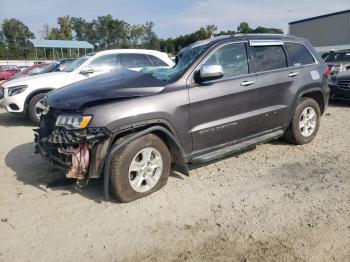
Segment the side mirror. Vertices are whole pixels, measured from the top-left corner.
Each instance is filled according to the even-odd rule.
[[[198,77],[199,82],[202,82],[214,80],[222,78],[224,76],[223,71],[223,69],[221,65],[203,65],[200,69],[198,73]]]
[[[86,68],[82,69],[80,73],[84,75],[90,74],[95,72],[94,71],[92,67],[84,67]]]

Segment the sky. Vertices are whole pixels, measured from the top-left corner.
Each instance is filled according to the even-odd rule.
[[[115,18],[122,19],[131,24],[141,24],[152,20],[155,24],[154,30],[160,38],[174,37],[192,32],[208,24],[216,24],[219,30],[236,30],[240,22],[245,21],[252,27],[260,26],[281,28],[288,34],[288,22],[339,11],[350,9],[350,0],[267,0],[261,1],[253,0],[147,0],[26,0],[0,0],[0,21],[6,18],[15,18],[23,21],[38,37],[46,23],[51,27],[57,27],[57,16],[67,15],[84,18],[89,21],[100,16],[110,14]]]

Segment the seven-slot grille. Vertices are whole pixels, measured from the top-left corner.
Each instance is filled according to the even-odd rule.
[[[350,89],[350,80],[338,80],[337,83],[338,86],[343,88]]]

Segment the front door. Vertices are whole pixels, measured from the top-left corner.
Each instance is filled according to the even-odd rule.
[[[220,79],[204,83],[200,85],[196,84],[189,86],[190,110],[191,133],[193,142],[193,151],[200,151],[236,140],[254,133],[257,128],[255,120],[259,106],[259,98],[256,94],[255,86],[256,76],[252,74],[249,74],[249,70],[246,47],[246,43],[229,43],[221,46],[212,51],[202,65],[222,65],[224,76]]]

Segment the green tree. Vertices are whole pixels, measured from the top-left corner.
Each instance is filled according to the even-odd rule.
[[[123,20],[115,19],[110,15],[105,15],[107,16],[102,16],[98,17],[96,21],[94,22],[96,26],[97,44],[100,48],[108,49],[109,48],[128,47],[129,45],[128,39],[130,30],[130,25]]]
[[[85,26],[85,31],[84,38],[85,38],[84,40],[89,42],[95,46],[98,41],[97,26],[97,21],[95,19],[91,21],[93,22],[88,22]]]
[[[32,48],[32,46],[28,40],[34,38],[34,35],[24,23],[19,20],[13,18],[11,19],[4,19],[1,26],[2,28],[2,34],[3,44],[7,49],[8,58],[27,58]]]
[[[52,40],[72,40],[72,24],[70,16],[62,16],[57,18],[57,22],[59,26],[59,28],[52,28],[49,32],[48,38]]]
[[[117,47],[126,48],[130,47],[129,39],[130,31],[130,24],[129,24],[123,20],[121,20],[115,19],[113,22],[112,34],[111,38],[112,36],[115,40],[114,43],[114,47]]]
[[[206,27],[202,27],[198,30],[193,33],[185,35],[182,35],[174,39],[170,38],[166,40],[161,40],[160,42],[160,46],[162,51],[170,51],[175,56],[176,52],[180,51],[182,47],[185,47],[195,42],[200,40],[204,40],[214,36],[214,32],[218,29],[215,25],[207,25]]]
[[[217,30],[217,26],[215,25],[207,25],[205,28],[205,29],[207,33],[207,37],[209,38],[213,36],[214,36],[214,32]]]
[[[145,26],[143,25],[132,25],[130,31],[130,39],[132,46],[132,47],[137,48],[135,47],[141,46],[143,45],[145,36]]]
[[[83,41],[81,40],[86,40],[86,35],[88,27],[88,22],[84,19],[80,17],[72,17],[71,19],[72,29],[74,30],[75,34],[75,39],[78,40]]]
[[[0,58],[5,59],[8,57],[8,50],[5,45],[5,39],[4,35],[2,31],[0,31]]]
[[[58,17],[57,22],[59,26],[60,38],[60,39],[65,40],[72,40],[72,25],[71,18],[68,14],[67,16],[64,16]]]
[[[160,49],[160,45],[159,40],[157,36],[153,30],[154,24],[152,21],[148,21],[150,22],[146,22],[144,27],[145,33],[145,47],[149,49],[159,50]]]
[[[59,40],[61,36],[58,28],[53,28],[49,30],[48,39],[51,40]]]
[[[282,29],[274,28],[268,28],[259,26],[259,27],[256,28],[252,31],[255,33],[264,33],[279,34],[283,34],[283,30]]]
[[[246,22],[241,22],[237,29],[238,32],[241,33],[245,33],[243,34],[250,33],[252,32],[252,29],[250,28],[248,23]]]
[[[232,35],[236,34],[236,32],[232,30],[227,30],[229,31],[220,31],[219,33],[215,34],[215,36],[228,35]]]

